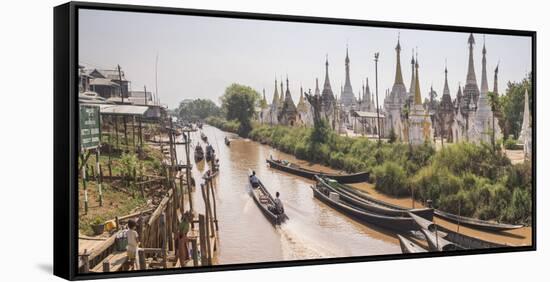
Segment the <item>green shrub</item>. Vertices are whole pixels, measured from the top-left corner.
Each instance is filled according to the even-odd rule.
[[[504,147],[509,150],[512,150],[516,148],[517,144],[517,140],[516,140],[512,138],[509,138],[504,141]]]
[[[398,164],[394,162],[388,161],[381,165],[374,168],[373,170],[375,182],[375,188],[380,191],[387,194],[394,196],[405,196],[410,195],[410,191],[408,187],[405,170]]]

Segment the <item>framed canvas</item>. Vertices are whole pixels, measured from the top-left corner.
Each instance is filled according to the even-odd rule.
[[[536,250],[536,33],[532,31],[480,28],[173,8],[73,2],[54,7],[54,274],[72,280],[353,262],[527,251]]]

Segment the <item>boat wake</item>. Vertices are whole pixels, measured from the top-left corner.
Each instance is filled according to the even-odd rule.
[[[321,242],[315,238],[308,235],[308,232],[302,232],[304,227],[290,221],[277,228],[281,236],[281,243],[283,258],[285,260],[317,259],[320,258],[329,258],[338,256],[338,253],[332,251],[325,242]]]

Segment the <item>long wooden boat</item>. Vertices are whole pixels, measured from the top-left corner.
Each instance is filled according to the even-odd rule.
[[[198,145],[195,147],[194,158],[196,162],[202,161],[204,158],[204,152],[202,146],[200,144],[196,144]]]
[[[324,177],[316,176],[316,180],[317,180],[319,184],[334,192],[339,194],[341,200],[360,209],[370,212],[390,216],[394,216],[409,217],[409,212],[428,220],[433,220],[434,209],[430,208],[408,209],[410,210],[397,209],[385,206],[377,203],[366,198],[362,198],[355,195],[351,193],[344,189],[340,188],[340,184],[336,181],[332,179]]]
[[[440,210],[435,210],[436,216],[440,217],[454,223],[457,223],[461,225],[483,230],[492,231],[496,232],[521,228],[524,226],[522,225],[516,225],[501,223],[493,221],[480,220],[478,219],[451,214]]]
[[[311,187],[316,198],[339,211],[361,222],[375,225],[387,229],[399,232],[407,232],[413,230],[418,230],[418,228],[411,217],[389,216],[374,213],[359,209],[358,208],[348,204],[339,198],[339,195],[320,185],[313,185]]]
[[[352,174],[342,174],[326,173],[318,171],[310,170],[302,167],[296,164],[281,160],[270,158],[265,161],[273,168],[296,175],[314,180],[316,175],[320,175],[328,177],[336,180],[342,183],[355,183],[368,181],[369,177],[369,173],[365,172]]]
[[[206,146],[206,161],[209,162],[210,162],[215,159],[215,152],[213,148],[212,148],[210,144]]]
[[[406,238],[398,234],[397,235],[397,236],[400,242],[400,246],[402,251],[402,253],[419,253],[426,252],[428,251],[417,244]]]
[[[414,215],[410,215],[415,221],[418,226],[422,229],[427,230],[433,234],[433,235],[429,237],[425,235],[427,240],[432,240],[431,246],[436,246],[440,244],[434,240],[435,233],[440,238],[444,239],[446,242],[450,242],[454,244],[456,249],[473,249],[496,248],[507,247],[507,245],[491,242],[456,232],[445,228],[432,222],[419,217],[413,214]]]
[[[257,188],[253,188],[252,184],[250,180],[251,173],[249,172],[248,178],[250,190],[250,193],[254,200],[256,204],[260,209],[264,215],[271,223],[275,225],[279,225],[283,223],[288,220],[288,216],[284,213],[280,214],[276,214],[269,210],[269,206],[275,206],[274,198],[272,196],[267,190],[261,181],[259,181],[259,185]]]
[[[421,229],[421,231],[424,235],[428,244],[430,252],[431,251],[451,251],[460,249],[464,249],[455,244],[443,238],[439,232],[433,232],[426,229]]]
[[[444,219],[454,223],[460,222],[461,225],[467,226],[476,229],[491,231],[501,231],[515,229],[523,227],[523,225],[513,225],[481,220],[477,219],[459,216],[448,213],[436,209],[432,212],[437,216]],[[339,183],[339,188],[355,195],[366,200],[371,201],[380,205],[395,209],[402,210],[407,210],[406,208],[396,205],[379,200],[373,197],[368,194],[353,187]]]
[[[437,226],[438,232],[443,233],[443,238],[447,240],[464,249],[478,249],[493,248],[514,247],[513,245],[509,245],[503,244],[487,241],[450,230],[439,225]]]

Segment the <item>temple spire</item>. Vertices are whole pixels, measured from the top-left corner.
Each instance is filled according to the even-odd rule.
[[[465,85],[463,91],[463,102],[461,106],[462,112],[464,113],[469,110],[474,110],[477,106],[478,101],[480,93],[479,86],[478,88],[477,81],[474,66],[473,51],[475,40],[473,34],[471,33],[468,39],[469,51],[468,71]]]
[[[414,101],[415,105],[422,105],[421,95],[420,91],[419,80],[419,75],[418,70],[419,66],[418,61],[418,53],[417,55],[415,65],[415,96]]]
[[[450,95],[450,92],[448,84],[448,73],[447,66],[445,66],[445,79],[444,86],[443,95]]]
[[[316,84],[315,91],[315,95],[320,95],[320,91],[319,87],[318,78],[316,78],[315,81],[315,86]]]
[[[281,76],[280,86],[281,92],[280,97],[280,101],[283,102],[285,98],[285,93],[284,91],[283,80]]]
[[[397,44],[395,49],[396,51],[396,68],[395,79],[394,84],[402,84],[404,85],[401,67],[400,56],[401,49],[400,42],[400,37],[398,34],[398,39]]]
[[[409,92],[411,96],[414,95],[415,83],[415,65],[414,52],[414,48],[412,52],[411,65],[411,81],[409,89]]]
[[[497,65],[494,71],[494,81],[493,92],[496,94],[494,95],[498,95],[498,73],[499,63],[497,63]]]
[[[475,40],[472,33],[471,33],[468,39],[469,49],[469,57],[468,68],[467,79],[466,83],[473,83],[477,84],[477,83],[474,66],[473,51]]]
[[[275,85],[274,90],[275,88],[272,102],[272,105],[277,105],[279,102],[279,96],[277,86],[278,88],[277,84],[277,80],[275,77]]]
[[[345,83],[342,89],[341,94],[341,101],[344,106],[350,106],[354,104],[356,99],[355,98],[351,84],[350,75],[350,62],[348,48],[346,45],[345,69]]]
[[[324,84],[321,95],[323,99],[324,103],[325,102],[333,103],[331,102],[335,100],[335,97],[331,88],[328,69],[329,64],[328,61],[328,54],[326,55],[325,68],[325,79]]]
[[[482,52],[482,75],[481,82],[480,95],[484,96],[487,94],[488,90],[488,84],[486,68],[486,53],[487,53],[485,45],[485,38],[484,36],[484,40]]]

